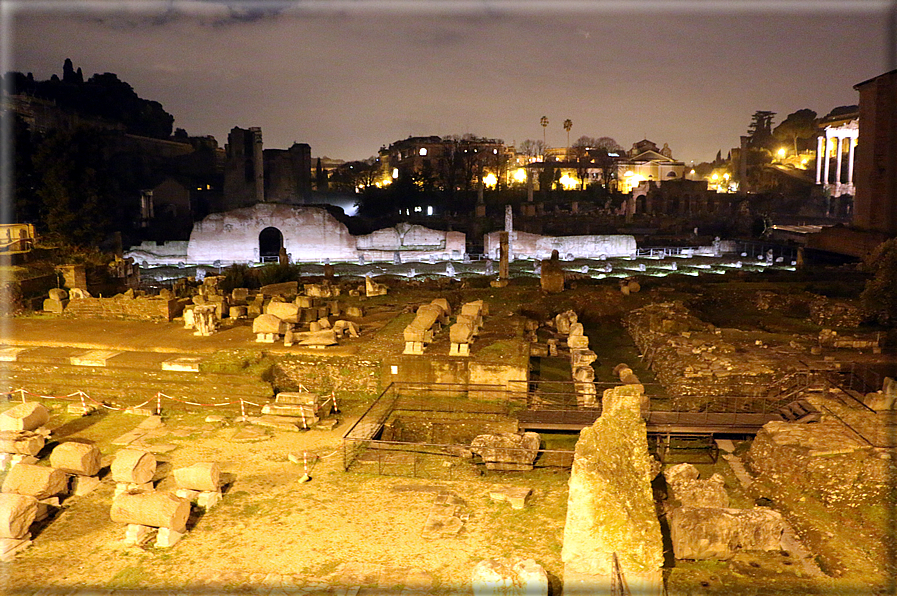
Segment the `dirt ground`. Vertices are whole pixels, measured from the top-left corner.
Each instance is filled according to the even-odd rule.
[[[234,421],[235,412],[226,413],[224,422],[205,422],[207,412],[163,411],[164,426],[143,438],[139,446],[158,451],[157,489],[169,489],[171,469],[201,461],[218,461],[231,480],[220,503],[192,521],[184,540],[168,550],[124,545],[125,527],[108,518],[115,485],[108,478],[92,494],[68,499],[57,515],[34,532],[34,543],[12,562],[0,564],[4,593],[93,593],[132,590],[172,593],[235,591],[240,593],[369,594],[470,594],[470,570],[480,560],[498,557],[533,558],[548,571],[554,596],[560,594],[563,565],[560,559],[566,510],[568,471],[538,470],[526,473],[499,473],[467,469],[453,480],[388,476],[342,471],[342,436],[375,396],[351,395],[342,400],[338,426],[331,431],[293,432],[257,429]],[[885,586],[886,580],[850,571],[854,560],[862,571],[873,568],[860,552],[867,537],[810,519],[799,520],[801,527],[825,527],[833,546],[830,555],[845,571],[841,577],[807,578],[784,553],[743,553],[730,561],[674,562],[666,572],[670,594],[868,594]],[[235,326],[208,338],[197,338],[176,325],[115,321],[76,321],[27,316],[16,320],[0,319],[0,333],[8,343],[26,346],[53,346],[159,352],[212,354],[231,349],[258,349],[247,326]],[[650,289],[625,299],[614,287],[602,292],[584,286],[547,299],[533,286],[509,287],[508,299],[492,304],[496,312],[517,309],[538,319],[568,307],[578,311],[598,342],[613,346],[615,356],[597,363],[598,380],[612,380],[610,370],[618,361],[640,364],[630,342],[613,343],[620,333],[606,323],[654,298],[670,299],[674,294]],[[80,419],[64,412],[63,404],[48,403],[53,409],[54,440],[88,439],[98,444],[108,462],[119,447],[114,440],[137,426],[143,418],[109,410]],[[446,497],[453,497],[464,527],[453,537],[424,538],[428,519]],[[489,498],[489,489],[501,485],[524,486],[534,489],[526,508],[519,512]],[[339,349],[373,358],[401,349],[396,340],[373,335]],[[724,462],[704,467],[701,474],[722,473],[736,505],[751,507],[755,496],[744,493]],[[311,482],[300,482],[305,468],[289,460],[290,453],[309,455]],[[402,298],[391,295],[376,303],[400,313]],[[385,312],[381,326],[389,324],[391,314]],[[826,516],[825,511],[807,511],[807,515]],[[424,291],[412,299],[431,299]],[[476,290],[488,298],[490,290]]]
[[[7,590],[28,592],[41,588],[74,588],[166,590],[236,589],[273,582],[299,589],[315,585],[324,593],[355,585],[375,593],[397,593],[406,587],[442,594],[467,594],[471,567],[484,558],[511,556],[537,559],[558,584],[563,569],[560,560],[568,475],[563,471],[540,470],[533,473],[488,473],[473,480],[435,481],[424,478],[391,477],[342,471],[341,435],[356,416],[350,411],[333,431],[267,431],[234,423],[206,423],[201,415],[178,413],[141,441],[153,449],[176,448],[158,457],[157,489],[171,488],[170,470],[200,461],[217,461],[231,481],[220,503],[193,521],[185,537],[171,549],[125,546],[125,526],[109,520],[114,483],[108,478],[90,495],[69,498],[60,512],[34,536],[33,545],[12,562],[3,564]],[[112,439],[137,426],[141,419],[117,412],[78,419],[57,412],[51,423],[65,439],[95,440],[107,458],[113,453]],[[456,537],[427,539],[421,535],[438,495],[448,493],[464,501],[457,513],[467,519]],[[517,511],[488,497],[489,488],[500,485],[529,486],[534,492],[525,510]],[[290,452],[309,455],[311,482],[300,482],[305,468],[288,460]]]

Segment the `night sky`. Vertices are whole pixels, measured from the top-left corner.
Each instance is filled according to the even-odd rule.
[[[548,116],[548,145],[566,146],[565,119],[572,119],[571,142],[583,135],[612,137],[627,148],[644,136],[661,146],[667,142],[678,160],[701,162],[738,145],[756,109],[778,112],[774,125],[799,108],[811,108],[823,116],[834,107],[858,103],[853,85],[891,69],[888,17],[892,4],[886,0],[728,1],[467,1],[439,0],[260,2],[178,1],[4,2],[4,70],[31,72],[41,81],[61,72],[66,57],[88,77],[97,72],[114,72],[142,97],[159,101],[191,135],[214,135],[223,147],[231,127],[262,126],[265,148],[287,148],[294,142],[310,143],[313,155],[350,160],[373,156],[381,146],[411,135],[473,134],[503,139],[507,144],[542,138],[541,116]]]

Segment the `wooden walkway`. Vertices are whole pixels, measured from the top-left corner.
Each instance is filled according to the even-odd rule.
[[[677,434],[723,433],[740,434],[755,434],[766,422],[783,419],[777,412],[761,413],[698,413],[667,411],[648,412],[646,421],[648,433]],[[517,413],[518,426],[519,430],[562,430],[578,432],[587,426],[591,426],[600,414],[600,409],[587,409],[531,409]]]

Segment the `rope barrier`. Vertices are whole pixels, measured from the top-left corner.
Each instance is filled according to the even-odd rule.
[[[8,390],[7,395],[11,396],[18,393],[23,403],[26,403],[26,395],[34,398],[58,400],[76,402],[80,401],[82,407],[86,408],[88,402],[107,409],[115,411],[140,408],[145,406],[153,400],[151,398],[136,406],[124,406],[97,400],[85,392],[80,390],[64,396],[45,395],[32,392],[23,388]],[[162,409],[162,402],[163,398],[179,403],[200,407],[219,407],[232,405],[236,403],[231,401],[216,403],[200,403],[173,397],[158,391],[154,396],[156,402],[155,407],[156,414],[160,414]],[[240,398],[239,402],[242,416],[246,417],[245,405],[249,405],[261,408],[260,404]],[[304,412],[302,414],[303,428],[309,429]],[[335,407],[335,396],[332,392],[330,398],[334,403],[334,411],[338,411]],[[309,392],[301,384],[300,386],[304,391]]]

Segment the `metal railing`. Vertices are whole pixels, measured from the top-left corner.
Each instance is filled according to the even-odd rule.
[[[369,447],[382,448],[392,445],[392,450],[409,450],[405,447],[428,448],[427,455],[450,455],[444,448],[458,448],[467,446],[395,441],[385,441],[377,438],[390,416],[396,411],[431,412],[437,415],[457,413],[506,416],[524,400],[526,382],[511,382],[507,386],[488,385],[439,384],[400,382],[391,383],[343,436],[343,469],[348,470],[363,451]]]

